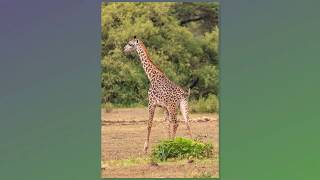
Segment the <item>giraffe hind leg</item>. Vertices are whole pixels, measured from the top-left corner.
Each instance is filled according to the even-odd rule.
[[[189,121],[189,114],[188,105],[188,101],[186,99],[182,99],[180,103],[180,110],[184,119],[190,138],[192,138],[192,134]]]

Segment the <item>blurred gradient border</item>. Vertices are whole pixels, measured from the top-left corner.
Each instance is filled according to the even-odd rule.
[[[100,85],[100,1],[73,0],[67,1],[60,0],[50,1],[31,0],[27,1],[17,1],[1,0],[0,5],[0,51],[0,179],[100,179]],[[221,1],[220,77],[221,81],[220,150],[220,179],[228,180],[253,179],[317,179],[320,166],[318,153],[320,148],[318,141],[320,123],[318,109],[320,87],[319,83],[319,38],[320,26],[318,18],[320,14],[318,9],[320,2],[311,0],[302,1],[288,0],[248,1],[250,0],[228,1]]]

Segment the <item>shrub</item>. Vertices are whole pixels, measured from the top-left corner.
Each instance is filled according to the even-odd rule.
[[[102,105],[102,107],[105,111],[107,113],[112,111],[113,107],[114,106],[110,103],[106,103]]]
[[[213,95],[210,95],[206,98],[201,97],[199,100],[195,100],[190,102],[190,111],[193,112],[207,113],[214,112],[218,112],[219,110],[219,101],[216,95],[212,94]]]
[[[213,153],[213,145],[208,143],[204,143],[199,141],[193,141],[195,140],[179,137],[176,138],[172,140],[165,140],[160,142],[153,150],[151,155],[151,159],[156,160],[165,161],[170,158],[176,158],[180,159],[187,158],[197,158],[199,159],[212,157]]]

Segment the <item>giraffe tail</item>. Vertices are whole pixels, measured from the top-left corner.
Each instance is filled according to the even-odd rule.
[[[195,78],[189,87],[188,92],[188,94],[186,95],[190,96],[191,89],[194,87],[195,87],[199,80],[198,76],[196,79]]]

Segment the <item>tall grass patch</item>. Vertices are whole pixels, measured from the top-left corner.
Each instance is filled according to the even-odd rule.
[[[206,143],[186,138],[178,137],[172,140],[166,140],[162,141],[157,145],[155,147],[152,152],[151,157],[154,160],[165,161],[172,158],[182,159],[185,158],[196,158],[200,159],[205,158],[209,158],[213,156],[213,145],[209,143]]]
[[[218,96],[211,94],[213,95],[210,95],[206,98],[202,97],[197,100],[194,100],[190,102],[190,111],[196,113],[209,113],[218,112],[219,110],[219,101],[217,97]]]

